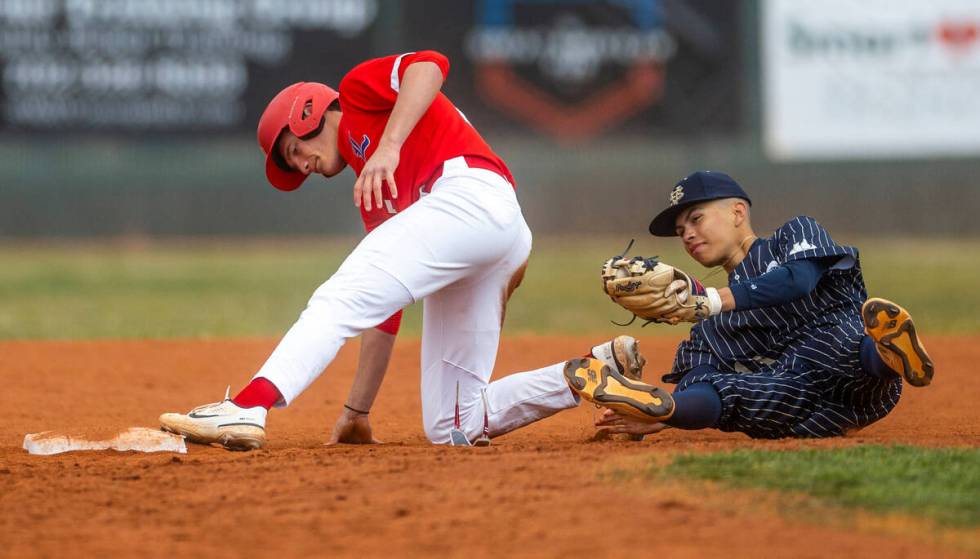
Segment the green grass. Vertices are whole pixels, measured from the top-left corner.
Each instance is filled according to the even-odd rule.
[[[333,272],[357,241],[353,239],[269,242],[244,241],[131,244],[119,243],[43,244],[0,244],[0,339],[24,339],[279,336],[293,323],[313,290]],[[583,334],[602,336],[616,331],[681,337],[685,327],[651,325],[640,331],[639,322],[624,330],[611,324],[610,320],[626,321],[628,314],[609,302],[601,290],[598,275],[600,261],[624,248],[627,238],[537,238],[526,278],[508,308],[506,333]],[[912,312],[921,333],[980,333],[980,300],[974,285],[980,274],[980,241],[955,240],[871,242],[840,239],[860,246],[869,293],[897,300]],[[710,274],[681,252],[676,243],[641,237],[633,251],[645,255],[655,254],[701,277]],[[403,329],[405,335],[419,335],[421,305],[415,305],[407,314]],[[722,285],[726,276],[722,271],[708,278],[708,285]]]
[[[918,517],[927,517],[941,524],[962,528],[980,526],[980,449],[935,449],[904,446],[862,446],[841,449],[786,451],[742,450],[711,454],[687,454],[676,457],[666,469],[652,468],[650,475],[688,477],[711,481],[738,488],[751,488],[804,493],[828,504],[859,508],[879,513],[898,513]]]
[[[11,247],[0,249],[0,339],[266,336],[281,335],[298,315],[314,288],[337,268],[354,241],[323,244],[291,243],[285,245],[246,243],[209,243],[205,244],[95,247],[91,246]]]

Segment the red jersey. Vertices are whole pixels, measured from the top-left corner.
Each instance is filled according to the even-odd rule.
[[[366,229],[370,231],[398,212],[405,209],[421,197],[421,190],[441,174],[442,162],[465,155],[470,166],[495,171],[514,185],[514,180],[504,162],[497,156],[460,111],[440,92],[407,137],[400,151],[400,160],[394,176],[398,189],[398,198],[392,200],[386,183],[382,188],[383,204],[368,211],[361,207],[361,213]],[[358,176],[374,151],[387,123],[396,100],[406,68],[414,62],[429,61],[438,65],[444,78],[448,75],[449,63],[445,56],[435,51],[421,51],[370,60],[360,64],[345,75],[338,87],[342,115],[338,129],[338,148],[341,156]]]

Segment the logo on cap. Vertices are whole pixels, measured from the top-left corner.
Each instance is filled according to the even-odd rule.
[[[678,204],[684,196],[684,191],[682,185],[677,185],[669,195],[669,205],[674,206]]]

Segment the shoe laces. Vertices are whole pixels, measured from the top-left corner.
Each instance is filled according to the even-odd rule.
[[[230,401],[230,384],[226,388],[224,399],[222,401],[210,403],[198,406],[192,409],[189,413],[192,413],[212,409],[210,408],[218,407],[222,405],[226,402]]]

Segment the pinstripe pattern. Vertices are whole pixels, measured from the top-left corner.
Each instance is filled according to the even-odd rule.
[[[791,219],[768,238],[755,241],[744,260],[729,275],[729,283],[748,282],[766,272],[774,261],[777,265],[796,259],[841,256],[840,263],[827,272],[810,295],[786,304],[752,310],[721,313],[695,324],[688,339],[680,343],[671,372],[663,378],[665,382],[679,383],[677,391],[697,382],[710,382],[719,392],[723,405],[719,428],[725,431],[740,431],[757,438],[836,436],[867,425],[887,415],[896,404],[901,392],[901,379],[883,381],[865,374],[860,363],[860,343],[865,334],[859,308],[867,297],[856,249],[835,244],[825,229],[808,216]],[[708,365],[686,376],[692,368]]]

